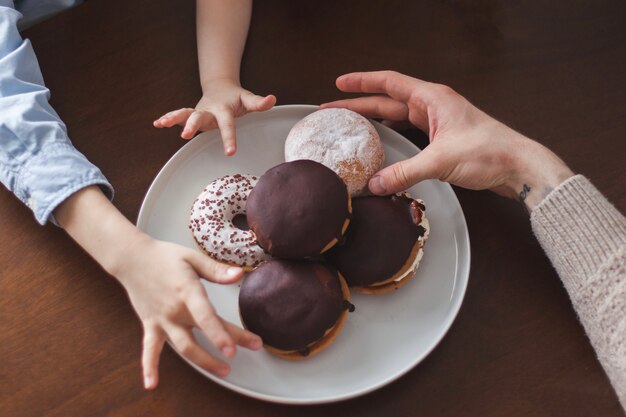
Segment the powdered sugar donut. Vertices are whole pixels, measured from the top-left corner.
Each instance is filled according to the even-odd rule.
[[[191,209],[189,227],[196,242],[205,253],[214,259],[230,264],[240,266],[247,271],[251,270],[262,262],[272,258],[257,243],[255,236],[251,230],[242,230],[233,224],[233,219],[238,215],[246,215],[246,204],[248,196],[258,180],[257,176],[236,174],[222,177],[211,182],[195,200]]]
[[[374,127],[366,118],[350,110],[338,108],[330,108],[317,111],[307,116],[294,125],[287,137],[285,144],[285,158],[287,162],[302,159],[309,159],[321,163],[334,171],[344,180],[351,196],[358,196],[364,194],[367,190],[367,184],[372,175],[382,168],[384,160],[384,150],[378,134]]]

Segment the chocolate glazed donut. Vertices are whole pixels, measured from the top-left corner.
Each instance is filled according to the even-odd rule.
[[[273,260],[263,264],[248,275],[242,284],[239,295],[239,310],[243,326],[261,337],[267,350],[271,353],[280,357],[293,360],[304,359],[318,353],[329,345],[341,330],[348,312],[353,310],[348,289],[343,279],[333,267],[322,262],[307,260],[295,261]]]
[[[280,164],[270,169],[261,177],[249,196],[246,207],[248,224],[255,235],[260,246],[273,256],[288,259],[299,259],[318,255],[327,250],[340,240],[348,226],[351,208],[350,199],[345,183],[332,170],[317,162],[306,160],[299,160]]]
[[[423,246],[429,234],[429,225],[424,213],[425,208],[421,200],[414,200],[405,193],[396,195],[383,197],[373,196],[353,199],[353,212],[350,226],[345,237],[345,243],[335,247],[324,256],[344,276],[349,286],[357,292],[378,294],[397,289],[411,278],[417,268],[423,252]]]

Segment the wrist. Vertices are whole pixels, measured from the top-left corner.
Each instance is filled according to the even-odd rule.
[[[518,200],[531,212],[551,191],[568,178],[574,175],[568,166],[559,157],[546,147],[525,137],[525,142],[519,153],[520,157],[518,161],[517,173],[511,186],[515,193]]]
[[[71,196],[55,210],[55,216],[61,227],[97,262],[111,275],[118,277],[125,260],[132,256],[128,250],[136,246],[139,241],[150,238],[137,228],[118,211],[98,187],[93,186],[82,189]]]
[[[237,87],[241,88],[241,86],[238,75],[224,75],[217,74],[207,77],[202,77],[201,84],[201,88],[204,95],[215,89],[222,86],[230,86]]]
[[[128,263],[134,261],[136,257],[137,248],[146,247],[152,239],[152,238],[141,231],[129,222],[128,224],[111,224],[109,231],[115,240],[108,245],[106,249],[101,251],[98,261],[106,272],[113,276],[125,286],[126,286],[124,279]]]

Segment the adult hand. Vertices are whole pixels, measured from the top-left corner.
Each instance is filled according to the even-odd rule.
[[[553,188],[574,173],[552,152],[540,144],[518,133],[484,113],[449,87],[420,80],[390,71],[345,74],[337,79],[336,83],[341,92],[372,93],[376,95],[324,103],[321,108],[341,107],[350,109],[371,118],[381,118],[390,123],[407,120],[430,136],[430,145],[413,157],[382,169],[370,179],[369,188],[372,193],[381,195],[399,192],[424,179],[438,179],[466,188],[477,190],[488,189],[505,196],[522,200],[530,211]]]
[[[211,82],[204,90],[204,94],[194,109],[190,108],[184,108],[167,113],[153,122],[154,126],[158,128],[169,127],[179,125],[184,127],[180,137],[191,140],[198,131],[206,131],[219,127],[224,147],[224,153],[229,156],[234,155],[236,151],[236,134],[234,118],[242,116],[250,112],[265,111],[270,109],[276,104],[276,97],[272,95],[263,97],[254,94],[243,88],[237,83],[229,79],[218,79]]]

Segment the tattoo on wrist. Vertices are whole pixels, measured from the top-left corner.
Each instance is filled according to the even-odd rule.
[[[523,187],[520,193],[519,194],[519,199],[521,203],[524,203],[527,197],[529,192],[531,191],[531,186],[530,188],[527,184],[523,184]]]

